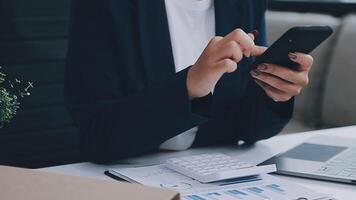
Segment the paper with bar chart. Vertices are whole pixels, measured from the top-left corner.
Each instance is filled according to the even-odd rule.
[[[182,199],[189,200],[240,200],[300,200],[329,200],[328,196],[311,190],[301,186],[283,180],[267,174],[242,179],[238,179],[206,184],[201,183],[167,168],[163,165],[156,165],[152,166],[131,168],[122,168],[110,169],[109,172],[119,177],[129,181],[138,183],[149,186],[175,190],[181,193]]]

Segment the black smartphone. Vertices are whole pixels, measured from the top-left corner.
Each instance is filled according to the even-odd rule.
[[[298,64],[290,60],[288,56],[289,52],[299,52],[309,54],[318,46],[330,36],[333,32],[332,28],[328,26],[298,26],[290,29],[284,34],[274,43],[260,56],[256,58],[252,65],[250,65],[250,69],[254,69],[260,64],[265,63],[269,63],[283,66],[297,70]]]

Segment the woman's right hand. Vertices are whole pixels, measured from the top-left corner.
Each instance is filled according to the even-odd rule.
[[[256,46],[254,42],[254,34],[252,33],[247,34],[242,29],[236,29],[224,37],[214,37],[209,43],[195,64],[188,70],[187,85],[188,92],[190,99],[199,98],[208,95],[214,88],[216,84],[223,74],[234,72],[237,68],[237,63],[241,61],[243,57],[258,56],[262,54],[266,49],[266,47]]]

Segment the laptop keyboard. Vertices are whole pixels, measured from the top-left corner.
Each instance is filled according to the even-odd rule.
[[[356,148],[349,148],[332,159],[328,161],[328,162],[317,170],[316,173],[321,174],[332,176],[336,176],[346,178],[352,179],[356,180]]]

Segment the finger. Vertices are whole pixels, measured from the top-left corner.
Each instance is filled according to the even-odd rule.
[[[255,38],[254,34],[250,33],[248,33],[248,36],[253,40],[255,40]]]
[[[216,83],[225,73],[230,73],[236,70],[237,68],[237,63],[230,59],[225,59],[223,60],[222,60],[216,64],[215,68],[213,68],[213,73],[212,71],[211,79],[209,79],[213,81],[210,81]]]
[[[267,47],[261,46],[259,46],[255,45],[252,50],[251,52],[251,56],[259,56],[263,54],[267,49]]]
[[[203,51],[204,52],[200,55],[209,54],[208,52],[212,51],[216,48],[214,48],[218,42],[222,39],[224,38],[219,36],[218,36],[214,36],[216,37],[211,38],[209,42]]]
[[[291,60],[299,64],[300,65],[299,70],[302,71],[308,71],[311,67],[313,63],[313,57],[311,55],[297,52],[293,53],[289,53],[289,55],[288,55]]]
[[[301,90],[302,87],[298,85],[285,81],[275,76],[265,73],[254,70],[254,71],[251,72],[252,77],[260,81],[288,94],[291,96],[295,96],[299,94],[300,94]]]
[[[293,97],[269,85],[258,80],[255,80],[256,83],[261,87],[262,87],[266,94],[276,102],[284,102],[289,100]]]
[[[208,45],[206,46],[210,46],[215,44],[224,38],[220,36],[216,36],[214,37],[210,40]]]
[[[234,72],[237,68],[237,63],[234,61],[230,59],[224,59],[217,63],[216,67],[216,71],[217,70],[219,75],[223,75],[225,73],[229,73]]]
[[[254,39],[257,38],[259,34],[259,31],[255,29],[256,30],[251,31],[248,35],[252,40],[256,40]]]
[[[243,52],[246,57],[249,57],[253,48],[255,45],[253,39],[252,39],[241,29],[236,29],[230,33],[221,40],[222,43],[227,43],[230,41],[234,41],[238,43],[242,48]]]
[[[304,86],[308,84],[308,77],[306,73],[297,71],[281,66],[273,64],[267,64],[263,63],[265,64],[260,64],[257,68],[257,70],[262,72],[270,74],[278,77],[289,82]]]
[[[235,61],[235,62],[239,62],[243,57],[243,53],[239,44],[234,41],[230,41],[222,48],[221,49],[217,49],[218,52],[216,54],[217,56],[216,61],[219,61],[225,59],[231,59]]]

